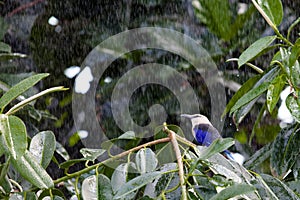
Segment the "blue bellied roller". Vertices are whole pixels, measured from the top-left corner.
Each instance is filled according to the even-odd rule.
[[[191,121],[192,127],[192,133],[194,137],[199,145],[208,146],[215,140],[222,137],[218,131],[211,123],[206,116],[199,114],[192,114],[194,115],[186,114],[182,114],[181,117],[187,118]],[[235,159],[233,153],[227,150],[223,152],[228,159],[236,161],[240,163],[240,162]]]

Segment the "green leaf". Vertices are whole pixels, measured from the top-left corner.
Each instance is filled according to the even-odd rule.
[[[23,156],[27,148],[27,134],[25,125],[22,120],[15,116],[9,116],[2,114],[0,114],[0,142],[5,152],[12,156],[15,159],[20,157]]]
[[[15,169],[29,182],[39,188],[43,189],[47,188],[51,188],[54,186],[53,182],[51,178],[39,163],[36,161],[34,156],[28,151],[26,151],[24,155],[21,157],[17,159],[11,159],[12,164]]]
[[[160,177],[161,176],[161,172],[156,171],[154,172],[146,173],[139,176],[127,182],[119,188],[115,196],[114,195],[114,199],[119,199],[126,196],[131,193],[139,189],[147,184],[152,182],[155,179]]]
[[[222,118],[227,114],[240,98],[248,92],[257,82],[261,76],[259,75],[257,75],[247,80],[236,93],[235,93],[226,106],[226,107],[222,115]]]
[[[113,198],[113,193],[111,183],[109,178],[102,174],[99,174],[97,177],[97,195],[98,199],[105,200],[112,200]]]
[[[90,200],[97,200],[97,189],[96,178],[95,174],[84,179],[82,183],[82,187],[81,192],[83,199]]]
[[[112,200],[113,198],[113,193],[111,185],[109,178],[102,174],[98,174],[100,175],[93,175],[86,178],[84,180],[82,184],[82,195],[83,199],[90,200],[99,200],[97,199],[106,200]]]
[[[300,104],[299,95],[298,93],[298,98],[294,97],[292,93],[286,98],[286,105],[288,109],[294,118],[299,124],[300,122]]]
[[[292,67],[298,59],[300,55],[300,37],[296,42],[294,46],[292,47],[289,57],[289,67]]]
[[[146,149],[142,149],[137,152],[135,160],[136,160],[136,166],[138,171],[142,174],[153,171],[156,169],[158,162],[158,161],[154,152],[149,148],[144,148]]]
[[[60,168],[62,169],[66,169],[74,165],[75,164],[86,161],[86,159],[84,158],[79,158],[81,159],[77,159],[67,160],[67,161],[60,164]]]
[[[272,144],[273,143],[270,143],[264,146],[253,154],[249,159],[245,161],[244,165],[247,169],[252,170],[256,169],[261,164],[267,159],[269,158],[271,154]]]
[[[126,132],[117,138],[120,139],[125,139],[129,140],[136,139],[135,133],[132,131],[128,131]]]
[[[243,184],[235,184],[237,185],[233,185],[229,187],[228,187],[221,191],[210,199],[211,200],[223,200],[232,198],[240,195],[247,194],[247,193],[255,191],[255,187],[251,186],[253,185]]]
[[[8,27],[8,25],[5,21],[3,17],[0,17],[0,39],[1,41],[4,37],[4,36],[7,31]]]
[[[281,130],[281,131],[278,135],[273,143],[273,145],[271,153],[271,158],[270,160],[272,169],[277,175],[277,176],[282,178],[287,175],[288,172],[293,166],[299,157],[300,153],[300,129],[295,130],[295,126],[291,126],[286,128]]]
[[[278,74],[280,70],[280,68],[278,67],[274,67],[263,75],[256,83],[250,91],[248,92],[236,102],[236,104],[230,109],[232,110],[234,106],[237,109],[234,113],[234,120],[236,124],[239,124],[247,114],[252,108],[255,103],[258,99],[258,97],[255,98],[251,101],[242,106],[243,107],[238,108],[236,105],[240,100],[240,103],[244,103],[246,101],[248,101],[244,96],[247,95],[249,95],[249,92],[250,92],[261,85],[262,84],[266,82],[267,83],[269,83],[273,81],[273,80]],[[241,99],[244,101],[244,102],[241,102]],[[232,111],[231,111],[231,113],[234,112]]]
[[[233,138],[224,138],[222,139],[218,139],[214,140],[212,144],[207,148],[202,151],[200,151],[201,153],[202,154],[198,155],[200,159],[207,159],[216,154],[217,153],[221,152],[227,149],[233,145],[235,143]]]
[[[269,86],[268,88],[267,95],[266,100],[267,98],[267,107],[270,113],[273,111],[280,97],[280,94],[283,89],[285,85],[285,83],[286,77],[284,75],[280,75],[276,77]]]
[[[68,153],[64,147],[58,142],[56,140],[56,151],[60,156],[66,160],[69,160],[70,158],[69,154]]]
[[[52,189],[44,190],[42,191],[39,196],[39,200],[44,200],[48,199],[44,197],[48,197],[52,196],[54,197],[53,200],[58,200],[57,196],[58,197],[61,197],[62,199],[66,199],[62,191],[58,189],[54,188],[50,188]]]
[[[93,149],[87,148],[83,148],[79,150],[81,151],[80,152],[86,160],[93,161],[93,162],[100,156],[107,151],[103,149]]]
[[[42,166],[44,168],[46,168],[49,164],[53,156],[55,150],[56,140],[54,135],[52,131],[43,131],[34,136],[31,140],[29,150],[36,159]]]
[[[266,183],[268,187],[270,187],[273,192],[274,192],[278,199],[298,200],[300,200],[299,196],[293,191],[282,182],[276,178],[266,174],[263,174],[261,175],[263,179]]]
[[[281,0],[259,0],[258,3],[265,13],[273,23],[274,24],[278,26],[281,22],[283,17],[283,9],[282,5]]]
[[[23,58],[27,57],[27,55],[19,53],[0,53],[0,61],[5,61],[17,58]]]
[[[269,45],[273,43],[273,42],[276,38],[276,36],[268,36],[261,38],[255,42],[244,51],[240,56],[238,60],[238,66],[240,67],[255,57],[264,50],[269,47]]]
[[[42,74],[37,74],[23,80],[14,86],[8,91],[0,98],[0,107],[2,111],[4,110],[5,106],[7,106],[11,101],[15,99],[24,92],[33,86],[42,79],[48,76],[50,74],[44,73]]]
[[[291,81],[292,85],[296,88],[300,88],[300,66],[298,61],[296,59],[296,61],[293,66],[290,67],[291,75]]]
[[[10,53],[11,52],[11,48],[8,44],[1,42],[0,43],[0,52],[5,52]]]
[[[112,188],[115,194],[130,178],[130,174],[131,175],[134,173],[132,172],[136,172],[136,167],[134,163],[130,162],[131,163],[125,163],[121,164],[117,167],[113,173],[111,178],[111,182]],[[129,198],[130,197],[133,198],[135,194],[130,194]]]
[[[267,90],[270,84],[270,82],[263,82],[263,83],[259,85],[259,86],[252,89],[238,100],[234,106],[232,107],[230,112],[232,113],[244,105],[248,103],[254,99],[258,97]]]

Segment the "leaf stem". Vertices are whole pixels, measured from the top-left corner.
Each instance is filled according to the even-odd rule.
[[[6,113],[6,115],[10,115],[13,114],[24,107],[26,105],[32,101],[33,101],[42,96],[46,94],[58,91],[64,91],[69,89],[67,88],[62,87],[64,86],[57,86],[59,87],[55,87],[47,89],[24,100],[15,105],[9,110]]]

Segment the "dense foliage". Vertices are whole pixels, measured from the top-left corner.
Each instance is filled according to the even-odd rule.
[[[205,24],[213,34],[232,49],[236,48],[237,37],[246,37],[240,30],[253,14],[257,10],[272,29],[274,34],[259,38],[236,58],[232,58],[227,61],[238,62],[238,69],[244,65],[251,67],[252,73],[258,73],[250,77],[232,97],[224,110],[223,117],[229,114],[238,128],[249,113],[259,111],[248,142],[251,146],[260,127],[263,118],[276,113],[281,91],[287,86],[291,89],[285,103],[295,121],[274,133],[274,139],[249,156],[243,166],[225,158],[219,153],[235,145],[234,139],[230,138],[215,141],[208,147],[197,146],[184,138],[180,127],[164,124],[156,128],[153,140],[141,144],[133,130],[123,133],[103,143],[100,149],[80,148],[81,158],[71,159],[66,150],[57,140],[53,131],[39,131],[33,135],[28,134],[30,127],[34,126],[32,120],[39,122],[41,119],[58,120],[50,113],[36,108],[36,100],[53,92],[64,92],[66,88],[58,86],[37,92],[34,86],[50,74],[45,73],[33,74],[21,74],[8,78],[8,74],[0,75],[2,95],[0,99],[0,154],[1,158],[0,173],[0,199],[9,199],[146,199],[228,199],[234,197],[244,199],[300,199],[300,164],[299,160],[300,152],[300,90],[300,38],[290,39],[294,29],[300,21],[300,17],[294,21],[288,29],[286,38],[278,28],[284,18],[282,2],[278,0],[252,1],[252,5],[244,14],[240,15],[232,22],[236,13],[231,13],[229,1],[194,1],[194,9],[200,21]],[[0,58],[1,62],[26,56],[18,53],[12,53],[11,46],[0,41]],[[270,52],[274,54],[268,66],[261,67],[251,63]],[[110,150],[114,144],[127,144],[127,150],[113,156]],[[65,173],[60,177],[53,179],[52,168],[62,169]],[[4,36],[6,25],[0,20],[0,40]],[[136,55],[130,55],[125,58],[134,60]],[[80,169],[72,167],[82,164]],[[233,52],[222,50],[224,54]],[[219,8],[224,12],[221,16]],[[152,0],[149,4],[158,2]],[[97,160],[101,156],[101,163]],[[101,90],[108,89],[102,86]]]

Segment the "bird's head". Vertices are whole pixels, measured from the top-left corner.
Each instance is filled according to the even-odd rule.
[[[212,126],[211,122],[210,122],[206,116],[199,114],[191,114],[193,115],[187,114],[181,114],[181,118],[182,117],[190,119],[193,125],[196,124],[208,124]]]

